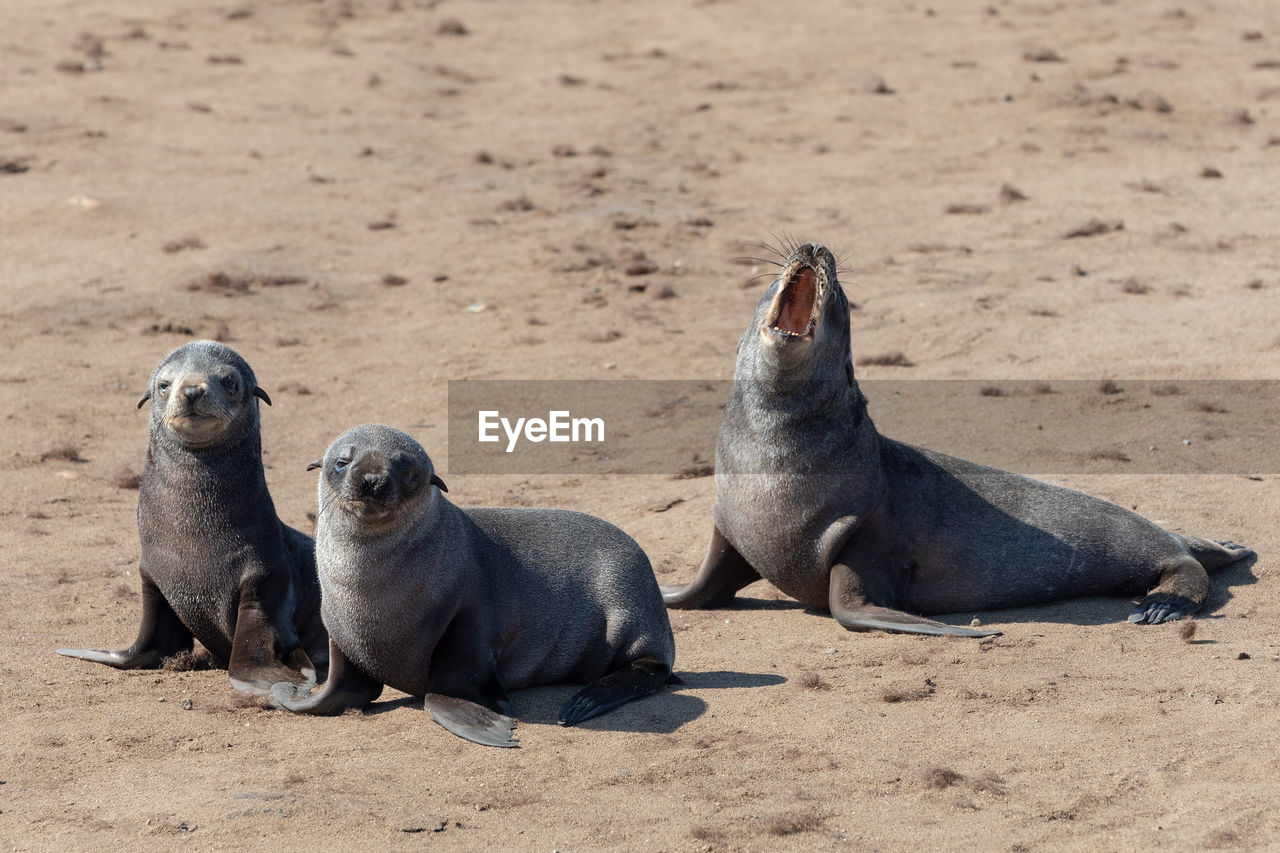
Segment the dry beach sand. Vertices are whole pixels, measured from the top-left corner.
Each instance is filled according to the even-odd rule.
[[[138,626],[136,490],[148,427],[134,405],[159,357],[190,337],[220,337],[245,355],[276,403],[262,412],[267,476],[282,518],[306,530],[316,483],[304,466],[347,426],[377,420],[411,430],[437,459],[458,504],[563,506],[599,513],[637,538],[665,584],[691,578],[708,542],[714,485],[710,476],[448,473],[448,379],[728,379],[738,338],[767,280],[756,243],[782,232],[842,250],[859,378],[1002,381],[1260,379],[1280,376],[1280,7],[1262,0],[1030,2],[435,2],[423,0],[7,0],[0,11],[0,404],[4,419],[0,592],[0,844],[17,849],[233,847],[596,849],[1259,849],[1280,844],[1279,465],[1194,474],[1136,470],[1105,434],[1075,436],[1096,466],[1032,471],[1130,506],[1171,529],[1244,542],[1260,556],[1219,573],[1197,627],[1127,625],[1127,601],[1102,597],[979,617],[1006,632],[991,642],[852,633],[756,584],[737,610],[673,613],[682,686],[570,730],[553,724],[569,686],[516,694],[521,750],[485,750],[447,734],[410,699],[389,691],[368,714],[317,720],[266,710],[232,692],[223,670],[121,672],[55,656],[56,646],[128,646]],[[939,409],[934,434],[973,433],[1002,398],[973,392]],[[1191,442],[1231,441],[1207,405]]]

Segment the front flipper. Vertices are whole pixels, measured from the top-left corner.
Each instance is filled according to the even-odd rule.
[[[518,748],[518,742],[513,733],[517,722],[510,717],[472,701],[436,693],[427,693],[424,698],[424,706],[438,724],[458,736],[475,743],[488,746],[507,748]]]
[[[193,648],[193,636],[176,614],[154,582],[144,574],[141,587],[142,613],[140,628],[134,643],[127,649],[116,651],[89,649],[57,649],[61,655],[103,664],[119,669],[154,669],[160,667],[165,658]]]
[[[324,687],[318,693],[310,694],[291,681],[279,682],[272,686],[270,693],[272,706],[300,713],[319,715],[334,715],[350,708],[364,707],[379,696],[383,688],[383,684],[367,675],[347,659],[330,637],[329,644],[329,671]]]
[[[563,726],[573,725],[604,713],[625,703],[652,695],[660,690],[671,675],[671,666],[652,658],[641,658],[632,662],[629,668],[610,673],[583,688],[567,700],[560,710],[557,722]]]
[[[829,609],[836,621],[847,629],[857,631],[881,630],[894,632],[941,636],[981,637],[998,636],[1003,632],[993,630],[981,630],[949,625],[871,603],[866,592],[868,585],[865,579],[843,562],[838,562],[831,568],[829,592]]]
[[[519,746],[513,733],[517,721],[511,718],[511,704],[497,674],[495,649],[484,620],[478,613],[467,610],[456,615],[436,644],[432,654],[430,675],[423,704],[438,724],[458,736],[481,745],[510,748]]]
[[[286,644],[279,626],[275,625],[252,584],[247,580],[242,586],[228,671],[233,687],[242,692],[266,696],[273,696],[273,684],[289,682],[295,685],[298,693],[307,693],[317,682],[316,670],[295,636],[292,643]],[[291,625],[286,626],[290,635],[294,633]]]
[[[695,609],[723,607],[730,604],[738,591],[761,577],[726,539],[717,527],[713,527],[713,534],[708,553],[694,580],[686,586],[660,586],[665,605],[673,609]]]

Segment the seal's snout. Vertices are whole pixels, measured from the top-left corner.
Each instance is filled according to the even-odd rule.
[[[170,432],[190,449],[211,446],[219,442],[235,419],[238,411],[235,401],[228,398],[226,383],[217,381],[209,371],[201,369],[178,369],[174,371],[161,373],[155,382],[156,399],[164,401],[163,422]]]
[[[377,472],[370,472],[363,474],[360,484],[360,493],[362,497],[384,500],[389,497],[390,481],[387,470]]]
[[[352,448],[335,461],[331,470],[336,483],[335,487],[346,509],[368,523],[392,517],[407,496],[397,475],[393,461],[377,450],[357,451]]]
[[[790,254],[778,280],[777,291],[765,319],[762,331],[774,345],[784,345],[801,341],[811,341],[821,318],[823,303],[832,284],[831,275],[834,264],[831,253],[819,243],[809,243],[796,247]]]

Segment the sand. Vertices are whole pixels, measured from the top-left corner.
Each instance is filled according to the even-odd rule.
[[[447,734],[411,699],[389,691],[366,715],[296,718],[239,698],[221,670],[121,672],[55,656],[56,646],[128,646],[138,623],[136,497],[148,426],[135,404],[162,354],[193,336],[224,339],[248,359],[276,404],[262,413],[267,476],[281,517],[305,530],[316,498],[306,464],[346,427],[374,420],[410,429],[436,458],[458,504],[563,506],[601,514],[640,541],[664,584],[691,578],[708,542],[715,482],[708,476],[449,473],[448,379],[729,379],[735,344],[768,278],[757,244],[784,235],[831,244],[845,260],[855,354],[860,378],[998,381],[1260,379],[1279,376],[1280,11],[1266,2],[976,3],[567,2],[374,0],[254,3],[9,0],[0,23],[0,397],[6,437],[0,510],[0,710],[0,844],[17,849],[236,847],[587,849],[1259,849],[1280,843],[1277,683],[1280,466],[1202,473],[1133,471],[1097,436],[1098,468],[1038,473],[1121,503],[1174,530],[1247,542],[1260,557],[1218,574],[1196,631],[1126,624],[1128,601],[1105,597],[980,616],[1005,634],[990,642],[851,633],[758,583],[738,609],[673,613],[682,686],[569,730],[553,724],[569,686],[517,693],[520,750],[483,749]],[[996,400],[974,393],[944,410],[960,432],[973,431]],[[1207,426],[1196,442],[1231,439]]]

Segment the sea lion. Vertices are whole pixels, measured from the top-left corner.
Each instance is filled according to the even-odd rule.
[[[382,425],[362,425],[342,434],[309,469],[322,468],[318,486],[317,561],[322,589],[322,615],[330,636],[330,675],[323,690],[309,697],[287,684],[277,686],[274,703],[293,711],[328,715],[373,701],[385,684],[423,699],[434,720],[455,734],[482,745],[516,747],[507,691],[536,685],[590,682],[561,707],[558,723],[568,726],[657,691],[672,677],[674,636],[647,556],[629,535],[599,518],[566,510],[519,508],[458,508],[443,495],[447,488],[419,443],[404,432]]]
[[[193,637],[227,666],[232,684],[240,691],[268,695],[274,683],[316,684],[316,666],[327,667],[326,635],[320,617],[320,593],[311,538],[279,521],[266,484],[261,455],[259,401],[272,402],[245,360],[232,349],[213,341],[195,341],[171,351],[157,367],[137,407],[151,400],[150,438],[141,480],[138,508],[142,618],[135,644],[125,650],[59,649],[58,653],[123,669],[159,668],[164,658],[193,648]]]
[[[1132,512],[1089,495],[894,441],[878,434],[854,377],[850,340],[849,305],[838,280],[835,258],[823,245],[812,243],[794,247],[759,303],[738,347],[734,389],[724,412],[716,446],[714,526],[709,553],[690,585],[662,588],[670,608],[718,607],[729,603],[739,589],[762,577],[807,606],[827,610],[847,629],[981,637],[1001,633],[948,625],[915,615],[1020,607],[1089,595],[1145,594],[1128,621],[1156,623],[1189,616],[1202,606],[1208,593],[1207,571],[1253,554],[1248,548],[1170,533]]]

